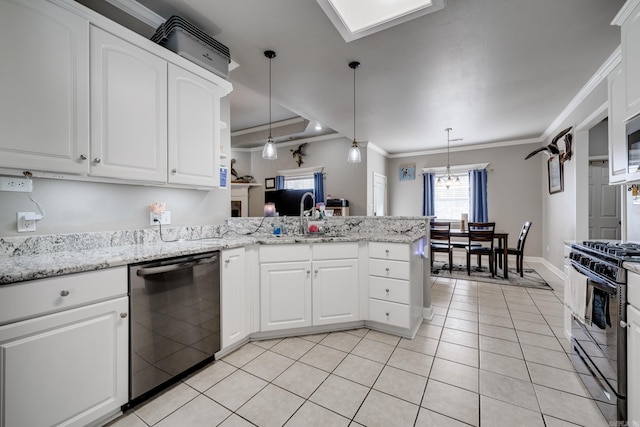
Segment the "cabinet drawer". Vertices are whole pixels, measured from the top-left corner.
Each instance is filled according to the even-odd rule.
[[[370,320],[378,322],[403,328],[410,328],[410,307],[407,305],[374,299],[370,298],[369,301],[369,314]]]
[[[344,259],[351,258],[358,258],[358,242],[346,242],[344,243],[314,243],[312,247],[313,260]]]
[[[310,248],[308,244],[275,244],[273,245],[264,245],[260,246],[259,251],[260,262],[262,263],[298,261],[310,261]]]
[[[373,276],[378,276],[382,277],[406,280],[410,280],[410,266],[408,262],[377,259],[369,259],[369,274]]]
[[[399,303],[409,304],[410,300],[410,287],[408,281],[404,280],[393,279],[375,276],[369,276],[369,297],[381,300]]]
[[[402,261],[410,261],[410,246],[406,244],[396,243],[370,242],[369,245],[369,257]]]
[[[127,266],[120,267],[37,280],[2,286],[0,288],[0,325],[11,322],[38,316],[113,298],[119,296],[127,295],[128,289]]]

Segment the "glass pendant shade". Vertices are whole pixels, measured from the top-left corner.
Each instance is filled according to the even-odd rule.
[[[268,140],[265,144],[263,148],[262,156],[264,159],[273,160],[277,159],[277,151],[276,146],[271,136],[269,136]]]
[[[361,161],[361,155],[359,147],[356,141],[355,140],[349,150],[347,161],[350,163],[360,163]]]

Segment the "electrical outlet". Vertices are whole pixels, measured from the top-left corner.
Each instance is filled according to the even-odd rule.
[[[35,212],[17,212],[17,232],[32,232],[36,231],[36,220],[28,220],[24,218],[28,215],[35,215]]]
[[[32,192],[32,184],[30,180],[26,178],[18,177],[0,177],[0,191],[26,192]]]
[[[152,212],[150,212],[150,225],[155,225],[159,223],[155,220],[157,219],[161,225],[170,225],[171,223],[171,213],[170,211],[166,211],[161,214],[156,214]]]

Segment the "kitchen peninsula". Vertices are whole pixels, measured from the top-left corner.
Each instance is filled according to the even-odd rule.
[[[74,341],[56,344],[57,331],[75,329],[80,342],[91,337],[96,349],[92,354],[74,356],[71,364],[81,364],[83,360],[94,360],[101,368],[90,372],[106,372],[103,378],[68,378],[69,387],[88,389],[87,398],[74,408],[57,401],[43,409],[44,414],[50,410],[57,418],[62,410],[83,414],[82,423],[106,419],[127,402],[128,340],[129,309],[128,264],[220,251],[220,323],[221,350],[214,355],[219,358],[251,340],[366,327],[410,338],[414,336],[424,317],[430,317],[429,262],[423,255],[428,239],[425,217],[338,217],[325,220],[322,235],[298,234],[299,218],[287,218],[283,227],[291,233],[277,237],[272,234],[274,218],[229,218],[224,225],[168,228],[125,231],[5,238],[0,242],[0,348],[13,346],[29,334],[36,347],[18,346],[21,357],[5,360],[5,372],[25,372],[30,370],[27,355],[28,351],[43,351],[46,345],[51,356],[90,351]],[[39,395],[43,401],[51,398],[52,384],[32,384],[44,390]],[[3,376],[3,388],[15,391],[14,376]],[[96,384],[109,383],[107,395],[94,389]],[[17,393],[11,393],[2,399],[19,400]],[[48,382],[46,374],[37,381]],[[21,411],[17,405],[11,414]]]

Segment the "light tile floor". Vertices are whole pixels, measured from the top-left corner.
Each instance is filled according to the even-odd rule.
[[[153,399],[131,410],[112,423],[112,427],[174,426],[400,426],[608,426],[578,377],[566,353],[571,348],[563,333],[562,282],[542,264],[531,264],[555,291],[503,286],[468,280],[436,279],[432,284],[433,319],[421,326],[415,339],[409,340],[367,329],[361,329],[248,343],[240,349],[194,374]]]

